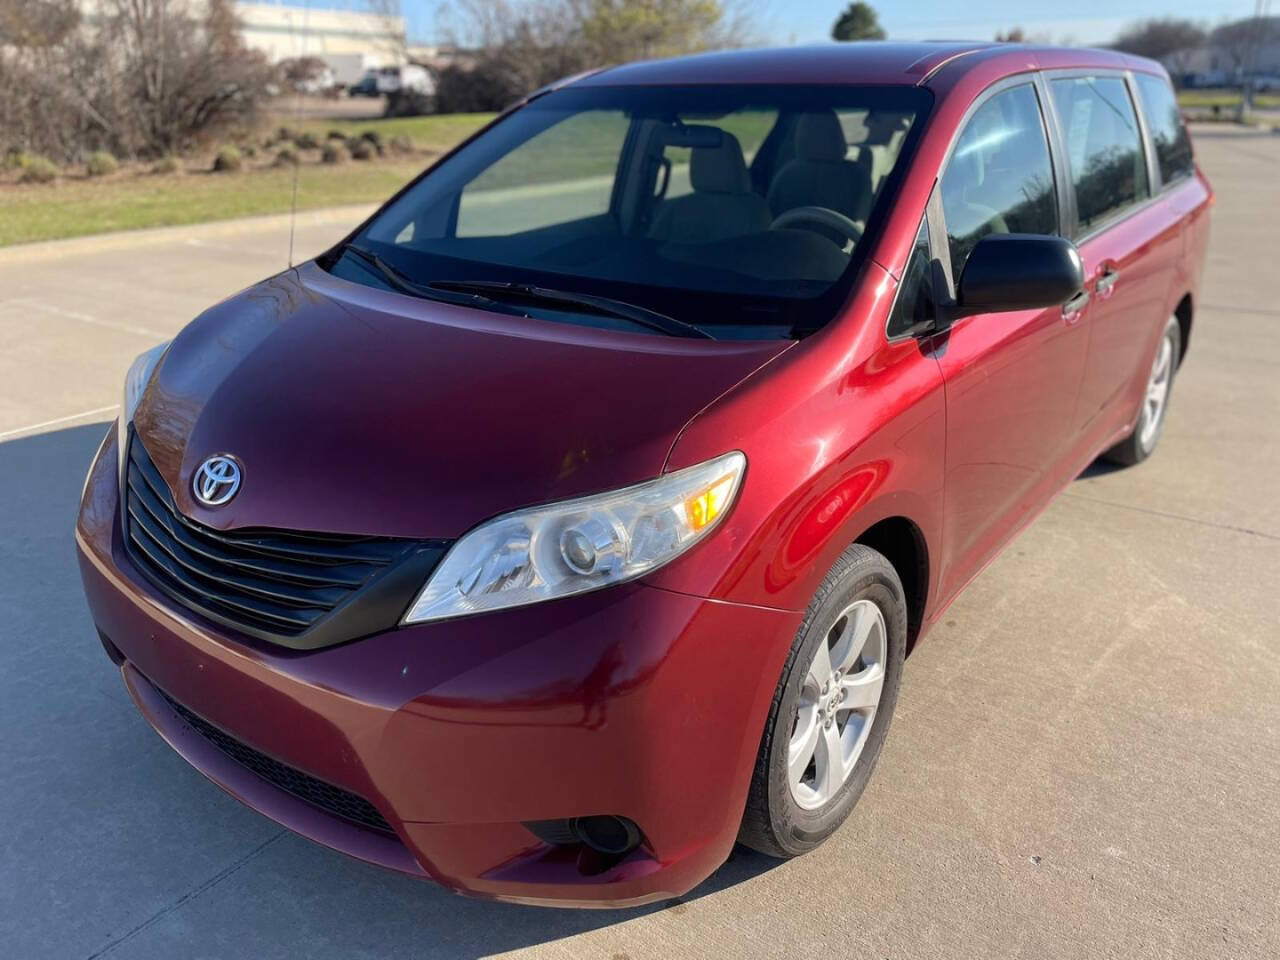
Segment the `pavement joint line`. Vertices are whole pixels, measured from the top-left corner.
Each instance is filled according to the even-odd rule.
[[[165,917],[219,884],[231,876],[290,832],[281,828],[278,832],[237,860],[178,898],[99,950],[89,955],[85,960],[96,960],[110,953]]]
[[[1065,499],[1072,499],[1141,513],[1157,517],[1177,520],[1227,531],[1237,532],[1269,540],[1280,541],[1280,535],[1272,534],[1250,528],[1216,522],[1174,513],[1106,500],[1068,492],[1060,495]]]
[[[40,430],[44,428],[117,410],[119,404],[110,405],[61,417],[39,423],[0,432],[0,442],[25,433]]]
[[[1213,304],[1201,304],[1200,309],[1251,314],[1272,317],[1280,317],[1280,311],[1256,308],[1232,306]]]
[[[62,317],[113,330],[157,339],[161,341],[168,339],[168,335],[148,328],[101,319],[88,314],[63,308],[37,300],[26,298],[13,298],[4,301],[0,301],[0,305],[16,305],[45,311]]]

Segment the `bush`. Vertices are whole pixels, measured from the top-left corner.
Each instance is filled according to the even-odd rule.
[[[396,91],[388,95],[384,116],[389,118],[400,117],[421,116],[437,112],[435,98],[417,91]]]
[[[388,145],[392,153],[403,154],[411,154],[415,152],[415,148],[412,139],[406,135],[400,135],[391,138]]]
[[[32,159],[32,155],[24,151],[11,148],[6,151],[3,165],[5,169],[25,169]]]
[[[293,147],[285,146],[278,151],[275,157],[273,165],[278,167],[289,166],[296,166],[300,163],[298,153]]]
[[[354,138],[348,142],[347,147],[350,154],[353,159],[362,161],[371,159],[376,155],[373,146],[366,141],[360,139]]]
[[[282,126],[276,131],[275,142],[279,143],[288,142],[292,142],[296,140],[298,135],[296,131],[287,126]]]
[[[38,153],[61,164],[78,163],[99,149],[120,157],[156,157],[220,139],[224,131],[253,127],[268,97],[275,71],[263,54],[245,47],[233,0],[148,0],[144,3],[113,0],[91,4],[94,22],[81,26],[83,4],[69,0],[0,0],[0,149],[12,146]]]
[[[295,144],[299,149],[313,150],[319,148],[320,144],[316,136],[309,132],[303,132],[293,139]]]
[[[106,175],[117,171],[119,167],[118,161],[112,154],[106,151],[96,151],[88,157],[86,168],[88,176],[95,177]]]
[[[322,161],[326,164],[338,164],[346,162],[350,157],[349,153],[344,145],[336,142],[328,143],[323,149],[322,154]]]
[[[174,154],[166,154],[158,159],[152,167],[150,171],[154,174],[172,174],[181,173],[183,169],[180,161]]]
[[[372,146],[379,156],[384,155],[385,151],[384,140],[380,132],[376,130],[367,130],[361,134],[360,139]]]
[[[331,129],[327,132],[326,139],[331,141],[334,140],[346,142],[348,134],[344,131],[337,129]]]
[[[242,159],[240,151],[236,147],[229,145],[224,145],[218,149],[213,166],[214,172],[232,172],[240,170],[242,166]]]
[[[20,178],[20,183],[48,183],[53,181],[58,177],[59,173],[57,166],[48,159],[42,156],[29,156],[23,168],[23,172]]]

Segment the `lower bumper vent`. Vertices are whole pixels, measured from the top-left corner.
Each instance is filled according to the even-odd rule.
[[[374,806],[364,798],[295,769],[256,750],[213,725],[160,691],[168,703],[192,729],[222,753],[281,790],[332,815],[367,829],[394,836],[396,832]]]

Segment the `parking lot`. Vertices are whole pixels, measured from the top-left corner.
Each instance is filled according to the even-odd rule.
[[[966,591],[908,663],[894,726],[871,784],[848,824],[816,853],[782,864],[744,850],[687,898],[634,911],[575,912],[475,902],[352,860],[294,836],[221,793],[168,748],[138,714],[98,643],[81,595],[71,533],[83,474],[117,404],[124,370],[136,353],[171,335],[203,307],[286,264],[289,228],[284,221],[170,230],[151,242],[119,237],[0,252],[0,816],[0,952],[13,958],[470,957],[510,954],[619,960],[683,957],[1280,957],[1280,306],[1272,288],[1280,245],[1280,135],[1207,125],[1194,131],[1199,158],[1218,191],[1207,279],[1159,453],[1134,470],[1090,469]],[[296,247],[308,255],[344,233],[357,211],[301,219]]]

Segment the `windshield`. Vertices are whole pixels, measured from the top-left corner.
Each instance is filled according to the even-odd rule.
[[[612,299],[664,314],[723,338],[787,336],[825,324],[840,306],[867,240],[878,226],[930,99],[928,92],[914,87],[747,86],[575,87],[545,95],[505,118],[431,170],[376,216],[351,242],[419,286],[476,281],[527,285]],[[365,257],[344,257],[326,266],[345,278],[368,284],[384,283]],[[554,312],[551,319],[592,322]]]

